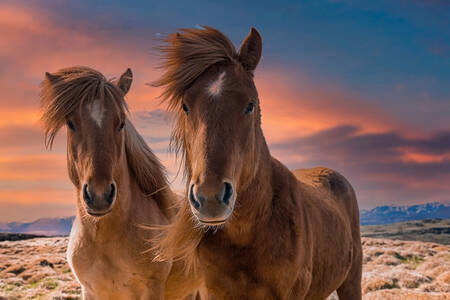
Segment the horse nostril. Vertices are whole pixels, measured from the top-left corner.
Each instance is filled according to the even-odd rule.
[[[194,207],[194,208],[198,210],[200,207],[201,206],[199,201],[196,200],[194,194],[194,184],[192,184],[189,191],[189,199],[191,203]]]
[[[110,205],[112,203],[115,197],[116,192],[116,188],[115,184],[111,184],[111,188],[108,198],[107,196],[107,201]]]
[[[231,198],[233,194],[233,188],[232,184],[228,182],[224,182],[224,185],[222,193],[222,199],[221,199],[224,204],[228,205]]]
[[[83,189],[83,198],[86,203],[87,204],[91,204],[92,200],[92,199],[89,193],[88,189],[88,185],[86,184],[84,184]]]

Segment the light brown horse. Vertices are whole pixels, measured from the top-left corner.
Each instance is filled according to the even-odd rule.
[[[69,176],[77,190],[77,215],[71,231],[67,255],[71,269],[81,284],[83,299],[176,299],[188,294],[193,278],[185,279],[179,264],[172,267],[172,262],[153,262],[154,255],[146,250],[153,245],[148,242],[158,233],[141,228],[141,224],[167,224],[175,213],[172,208],[175,202],[175,195],[169,190],[163,167],[127,118],[124,96],[130,88],[132,80],[132,74],[129,68],[116,83],[109,81],[98,71],[85,67],[71,67],[52,74],[47,73],[42,85],[41,100],[46,137],[46,146],[51,147],[54,138],[60,127],[67,126],[67,161]]]
[[[202,29],[183,29],[169,36],[163,48],[165,74],[153,85],[164,88],[162,96],[176,114],[177,121],[173,135],[174,147],[183,153],[187,178],[186,200],[175,221],[169,228],[159,244],[160,256],[166,259],[181,258],[199,270],[205,281],[206,297],[217,299],[324,299],[336,289],[341,299],[361,299],[362,252],[360,239],[358,207],[354,191],[345,178],[336,172],[327,168],[305,169],[294,175],[282,164],[271,156],[262,132],[260,102],[252,75],[262,55],[262,38],[254,27],[237,52],[228,37],[208,26]]]

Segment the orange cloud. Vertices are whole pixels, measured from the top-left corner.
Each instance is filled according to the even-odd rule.
[[[86,65],[98,69],[110,78],[117,77],[129,67],[136,71],[132,90],[127,97],[133,109],[142,110],[156,107],[158,101],[151,101],[157,96],[157,91],[148,87],[145,83],[156,78],[154,59],[150,56],[149,51],[144,45],[140,45],[131,37],[125,36],[115,39],[104,36],[100,32],[82,31],[59,24],[52,23],[50,17],[44,12],[35,7],[24,7],[17,4],[13,5],[0,4],[0,34],[3,38],[0,42],[0,56],[9,58],[4,62],[3,71],[0,75],[0,88],[4,91],[0,100],[0,109],[15,112],[14,106],[20,109],[32,107],[36,110],[38,106],[39,83],[43,78],[46,71],[51,72],[61,68],[76,65]],[[29,119],[21,117],[22,123],[30,123]],[[15,123],[19,123],[19,119],[16,119]],[[37,119],[33,115],[33,120]]]
[[[406,124],[402,124],[387,112],[354,93],[334,87],[317,86],[304,76],[300,74],[290,74],[287,70],[271,67],[259,73],[256,69],[256,83],[262,108],[262,125],[267,139],[271,142],[279,142],[285,140],[308,135],[318,131],[344,124],[355,125],[360,128],[362,132],[378,133],[399,130],[408,135],[413,131]]]
[[[446,161],[450,161],[450,153],[434,154],[426,153],[422,153],[418,152],[414,149],[406,148],[402,148],[398,149],[401,154],[401,159],[403,162],[410,163],[426,164],[431,163],[441,163]]]
[[[39,126],[38,122],[39,118],[39,115],[36,109],[18,108],[12,109],[6,109],[0,111],[0,129],[6,127],[14,126],[19,125],[30,125]]]
[[[436,178],[425,178],[417,180],[416,176],[409,176],[402,174],[404,176],[400,176],[396,173],[385,172],[380,173],[371,173],[365,175],[365,180],[375,182],[379,184],[387,184],[392,186],[397,185],[398,189],[402,188],[403,189],[407,188],[409,192],[414,191],[420,192],[429,191],[437,192],[439,191],[443,191],[447,193],[450,189],[448,186],[443,186],[441,182],[446,182],[450,181],[450,174],[441,176],[440,180],[436,180]],[[426,198],[433,196],[434,193],[429,193]],[[440,196],[442,197],[442,193]]]
[[[40,182],[46,180],[51,180],[61,182],[61,178],[67,178],[67,168],[65,155],[57,154],[40,154],[38,155],[12,155],[0,157],[0,180],[17,181],[33,181]],[[63,182],[69,182],[68,179]],[[42,171],[44,167],[46,171]]]
[[[76,192],[72,189],[55,189],[43,188],[23,189],[8,189],[2,188],[0,191],[0,204],[4,203],[27,204],[36,204],[40,203],[51,204],[69,204],[76,203]]]

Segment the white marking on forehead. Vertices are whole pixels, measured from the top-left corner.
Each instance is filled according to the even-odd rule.
[[[99,127],[101,127],[103,118],[104,116],[103,108],[101,105],[100,100],[96,99],[92,104],[90,108],[90,115],[92,119],[96,122]]]
[[[208,93],[212,96],[216,96],[220,94],[222,90],[223,82],[224,84],[224,79],[226,72],[224,71],[219,75],[217,79],[208,86]]]

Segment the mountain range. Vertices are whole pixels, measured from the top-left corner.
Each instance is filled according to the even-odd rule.
[[[407,206],[379,206],[369,210],[360,210],[360,225],[378,225],[394,223],[413,220],[434,219],[438,218],[445,219],[450,218],[450,204],[446,203],[447,204],[436,202],[432,203],[423,204]]]
[[[0,222],[0,232],[17,233],[24,233],[37,235],[56,236],[62,236],[69,235],[74,217],[54,218],[42,218],[32,222],[14,222],[4,223]]]
[[[450,204],[438,203],[423,204],[407,206],[381,206],[368,210],[360,210],[360,225],[378,225],[394,223],[413,220],[434,219],[438,218],[443,219],[450,219]],[[17,233],[21,233],[52,236],[60,236],[69,235],[74,217],[54,218],[47,218],[39,219],[33,222],[14,222],[4,223],[0,222],[0,232]]]

